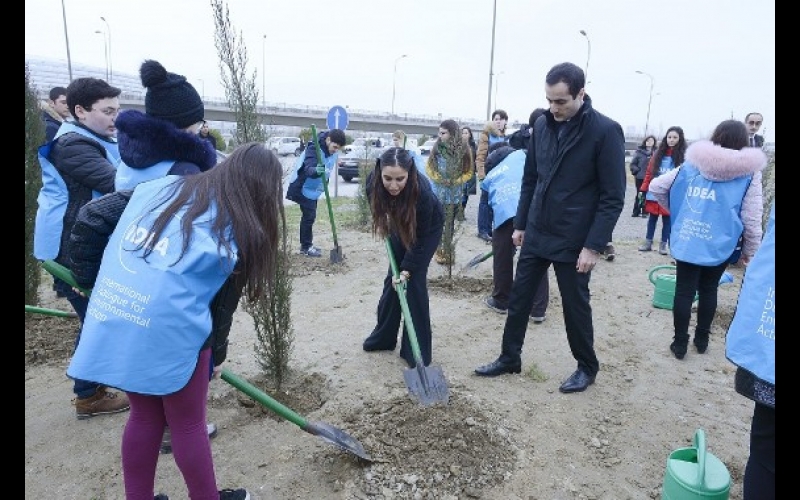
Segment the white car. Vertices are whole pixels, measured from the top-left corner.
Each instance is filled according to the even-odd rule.
[[[281,156],[293,155],[298,156],[302,153],[302,145],[300,138],[296,137],[278,137],[270,139],[268,143],[268,148],[272,150],[276,155]]]

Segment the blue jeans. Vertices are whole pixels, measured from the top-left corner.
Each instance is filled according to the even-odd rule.
[[[81,325],[78,330],[76,336],[73,349],[73,354],[80,340],[81,332],[89,301],[88,297],[85,297],[74,291],[70,285],[58,278],[54,278],[54,290],[58,293],[62,294],[70,303],[79,318]],[[94,395],[100,384],[82,379],[73,379],[73,391],[77,398],[86,398]]]
[[[485,234],[492,235],[492,210],[488,201],[488,192],[482,189],[481,192],[478,209],[477,220],[477,224],[478,234]]]
[[[668,215],[661,215],[662,221],[661,242],[668,243],[671,229],[671,217]],[[646,234],[646,239],[652,241],[654,237],[656,227],[659,216],[651,213],[648,218]]]

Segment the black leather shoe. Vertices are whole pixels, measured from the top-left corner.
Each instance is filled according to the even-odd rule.
[[[493,377],[507,373],[515,374],[521,372],[521,362],[517,363],[508,363],[497,360],[489,364],[478,367],[474,371],[477,376]]]
[[[590,376],[582,370],[578,369],[560,386],[559,391],[565,393],[581,392],[587,389],[587,387],[595,382],[595,376]]]

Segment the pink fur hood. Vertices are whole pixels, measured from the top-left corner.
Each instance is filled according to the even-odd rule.
[[[759,148],[747,147],[740,150],[727,149],[715,144],[708,140],[700,140],[692,143],[686,150],[685,161],[696,167],[705,178],[714,181],[725,181],[761,171],[767,166],[767,158],[764,152]]]

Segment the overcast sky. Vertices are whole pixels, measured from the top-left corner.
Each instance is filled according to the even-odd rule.
[[[719,121],[730,118],[743,119],[748,111],[764,113],[763,131],[769,141],[775,141],[775,2],[735,0],[572,0],[497,0],[493,89],[489,90],[493,8],[496,0],[293,0],[229,0],[230,20],[248,48],[248,73],[256,72],[259,92],[263,90],[267,101],[324,106],[340,105],[359,110],[390,111],[395,83],[394,112],[485,120],[488,108],[504,108],[513,120],[525,121],[534,107],[545,106],[544,77],[551,66],[567,60],[588,69],[587,89],[596,109],[618,121],[627,133],[641,132],[646,124],[651,79],[636,70],[652,74],[654,86],[648,127],[661,138],[668,126],[681,125],[689,139],[707,137]],[[25,54],[31,56],[67,60],[62,2],[66,12],[71,62],[105,67],[104,36],[94,32],[109,27],[112,71],[136,74],[143,59],[158,59],[169,71],[185,75],[205,96],[223,97],[210,1],[200,0],[25,0]]]

